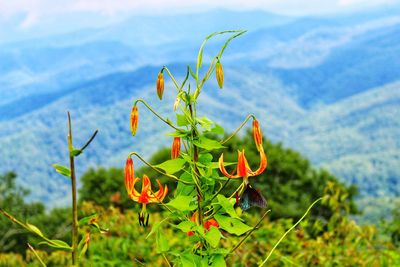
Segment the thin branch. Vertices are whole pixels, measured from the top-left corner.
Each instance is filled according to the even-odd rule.
[[[251,114],[249,115],[248,115],[245,119],[240,125],[226,140],[222,141],[221,142],[222,145],[229,141],[232,138],[237,134],[250,118],[254,118],[256,117],[252,114]]]
[[[162,121],[174,129],[178,131],[180,130],[180,129],[176,127],[170,122],[165,119],[155,111],[142,99],[139,99],[135,101],[134,105],[135,105],[139,102],[140,102],[146,106],[152,113]]]
[[[165,253],[162,253],[162,255],[165,261],[169,267],[171,267],[171,265],[166,256],[165,257]]]
[[[159,169],[148,162],[144,159],[136,152],[132,152],[127,156],[132,157],[130,156],[134,155],[144,163],[148,166],[154,170],[159,173],[175,180],[179,182],[181,182],[185,184],[192,184],[192,183],[184,181],[175,176],[171,174],[169,174],[165,172],[160,171]]]
[[[46,265],[37,253],[35,249],[28,243],[27,242],[28,247],[34,254],[42,266],[46,267]]]
[[[286,236],[289,232],[293,230],[306,216],[315,204],[324,198],[325,197],[321,197],[313,202],[308,208],[301,218],[290,228],[286,231],[274,246],[266,258],[259,266],[260,267],[264,265],[268,260],[276,248]]]
[[[256,230],[258,229],[258,227],[264,219],[269,212],[271,212],[271,210],[267,210],[260,219],[254,227],[244,236],[240,242],[235,245],[225,257],[225,258],[229,257],[227,256],[236,250],[236,249],[240,247],[243,242]]]
[[[181,89],[178,84],[174,77],[170,71],[165,65],[163,68],[163,69],[167,71],[168,74],[173,82],[175,86],[178,90],[179,91],[181,91]]]
[[[82,151],[87,148],[92,141],[93,141],[96,136],[98,132],[97,128],[90,138],[86,143],[80,150]]]

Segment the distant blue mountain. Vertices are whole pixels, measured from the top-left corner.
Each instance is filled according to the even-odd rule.
[[[172,120],[173,90],[168,78],[164,99],[160,103],[155,94],[155,77],[164,64],[174,73],[184,74],[187,64],[193,65],[201,40],[210,32],[232,28],[247,28],[250,32],[231,43],[222,59],[226,74],[226,88],[218,90],[215,81],[205,87],[200,99],[199,112],[233,130],[248,113],[253,113],[260,117],[267,137],[299,150],[310,158],[314,164],[327,168],[349,183],[358,184],[363,196],[400,195],[400,173],[397,167],[400,156],[399,133],[400,75],[400,14],[380,12],[342,16],[298,18],[279,16],[262,12],[235,12],[218,10],[214,12],[187,16],[137,17],[115,25],[73,33],[0,45],[0,172],[11,170],[17,171],[21,183],[29,184],[32,189],[32,199],[41,199],[53,205],[62,205],[69,196],[68,181],[54,173],[50,164],[58,162],[65,165],[67,159],[65,122],[67,110],[71,110],[77,144],[82,143],[97,128],[100,132],[93,145],[79,159],[77,168],[80,174],[91,166],[121,166],[128,151],[135,150],[149,156],[161,146],[169,145],[170,139],[162,135],[166,132],[144,107],[140,109],[140,131],[134,140],[129,133],[129,112],[134,99],[144,98]],[[204,55],[205,65],[220,45],[223,39],[210,40]]]

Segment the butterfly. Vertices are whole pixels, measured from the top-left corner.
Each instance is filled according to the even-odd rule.
[[[248,183],[240,199],[237,196],[237,200],[241,209],[244,211],[248,209],[253,206],[256,206],[262,208],[266,208],[267,205],[267,201],[265,199],[258,190],[255,189],[249,184]]]

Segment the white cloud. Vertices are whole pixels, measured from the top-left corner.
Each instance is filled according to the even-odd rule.
[[[374,6],[387,4],[391,4],[396,3],[396,0],[339,0],[338,5],[343,7],[350,6],[360,5],[363,6]]]
[[[349,7],[354,8],[363,8],[366,6],[376,6],[395,2],[399,0],[326,0],[322,1],[318,0],[309,0],[305,1],[297,0],[222,0],[218,1],[212,0],[188,0],[184,1],[180,0],[76,0],[0,0],[0,17],[11,17],[16,15],[25,16],[19,27],[29,27],[40,21],[44,17],[56,17],[57,15],[64,14],[88,13],[111,17],[134,14],[152,14],[150,15],[184,13],[198,11],[202,11],[214,8],[225,8],[235,10],[245,10],[253,9],[270,11],[283,14],[298,15],[319,14],[337,12],[341,10],[345,10]]]

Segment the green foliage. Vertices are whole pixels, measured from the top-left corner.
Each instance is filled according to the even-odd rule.
[[[340,188],[339,195],[345,199],[342,209],[346,209],[351,213],[357,213],[354,197],[358,194],[355,186],[346,186],[340,182],[337,178],[325,170],[313,168],[308,160],[298,152],[288,148],[284,148],[281,143],[274,144],[269,141],[264,139],[264,149],[266,152],[268,160],[268,165],[266,171],[257,177],[251,177],[250,181],[256,189],[260,189],[262,193],[266,198],[271,211],[271,219],[284,218],[292,218],[297,219],[301,217],[303,212],[311,202],[322,196],[328,183],[333,183]],[[250,131],[246,135],[241,138],[237,137],[233,138],[226,144],[227,148],[224,152],[224,159],[229,162],[237,160],[237,149],[246,148],[246,157],[252,169],[257,168],[259,163],[259,153],[253,143],[253,141]],[[333,213],[332,209],[325,205],[317,205],[311,212],[312,216],[323,216],[327,221],[331,217]],[[219,157],[219,153],[213,153],[213,157]]]
[[[29,194],[29,190],[16,184],[16,174],[11,171],[0,176],[0,208],[7,210],[15,214],[18,214],[21,219],[26,220],[31,220],[32,216],[40,215],[44,215],[44,204],[37,202],[26,204],[24,198]],[[26,234],[27,231],[22,229],[15,225],[8,219],[3,216],[0,216],[0,253],[11,251],[24,254],[26,249],[26,244],[30,238]],[[34,223],[36,219],[32,219],[32,223]]]
[[[284,239],[273,255],[267,266],[342,266],[346,267],[355,266],[399,266],[400,262],[398,251],[389,244],[381,241],[377,235],[376,228],[370,225],[360,226],[346,216],[339,221],[336,220],[334,229],[326,229],[317,238],[308,234],[305,228],[316,223],[311,220],[307,219]],[[127,210],[122,214],[119,209],[111,207],[105,208],[85,202],[81,207],[82,214],[98,213],[100,221],[106,222],[111,231],[106,235],[96,235],[91,238],[89,252],[83,260],[82,266],[143,266],[166,266],[162,255],[157,254],[157,235],[148,235],[149,229],[140,227],[136,222],[136,213],[131,210]],[[227,266],[257,266],[265,257],[275,243],[293,223],[293,219],[280,219],[273,221],[266,219],[253,234],[252,238],[243,243],[227,261]],[[163,221],[163,236],[169,241],[169,245],[179,248],[183,248],[190,245],[192,237],[188,237],[185,230],[176,229]],[[35,258],[29,251],[26,257],[16,254],[0,254],[0,266],[38,266]],[[49,252],[37,250],[48,266],[67,266],[69,262],[69,254],[64,252]],[[223,247],[214,251],[224,253],[224,249],[231,247],[240,241],[241,237],[236,237],[223,232],[223,236],[230,236],[222,240]],[[244,218],[251,225],[256,225],[259,215],[246,214]],[[153,222],[161,222],[169,213],[152,213]],[[182,257],[189,260],[194,256],[185,252]],[[220,257],[216,253],[215,258]]]

